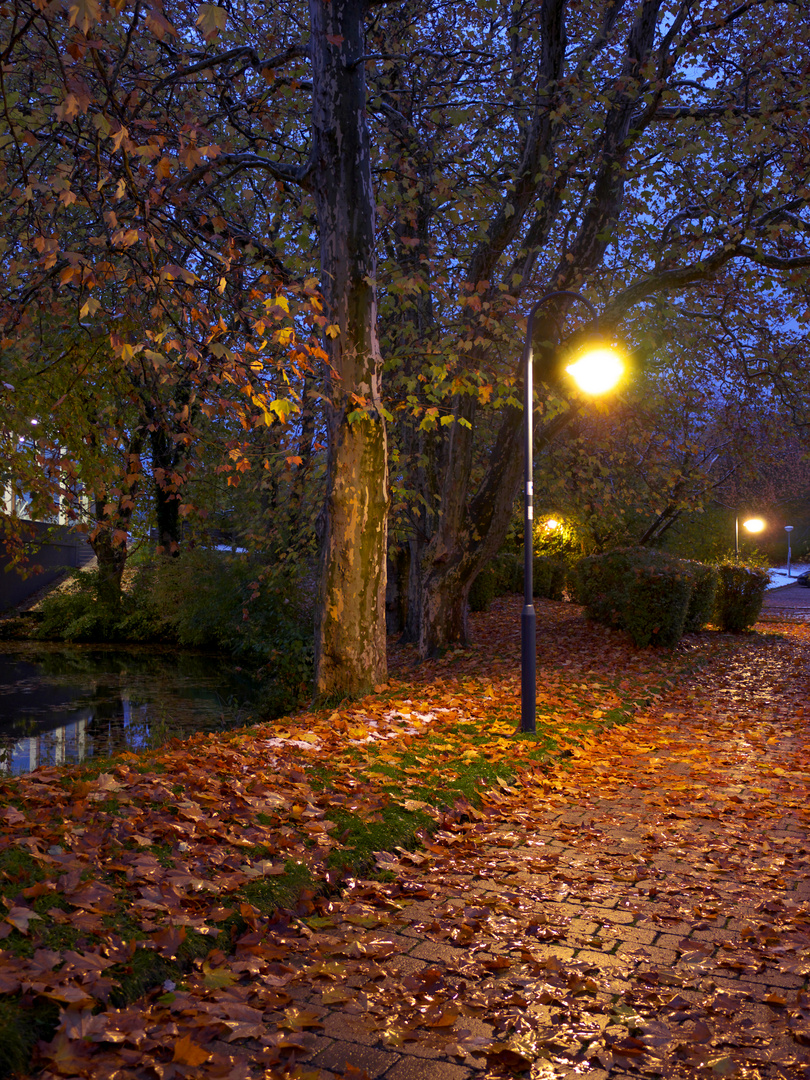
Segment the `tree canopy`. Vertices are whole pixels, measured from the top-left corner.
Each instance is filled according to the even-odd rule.
[[[43,5],[5,0],[0,10],[0,122],[2,209],[3,426],[8,441],[16,437],[26,378],[41,388],[38,409],[58,419],[60,406],[79,407],[83,348],[63,345],[105,339],[105,364],[126,382],[120,429],[139,432],[166,504],[179,507],[200,425],[227,413],[233,418],[217,467],[256,485],[257,443],[273,438],[273,453],[305,468],[320,444],[328,447],[323,496],[318,688],[325,693],[356,690],[383,678],[385,565],[389,532],[409,561],[406,632],[424,656],[464,637],[466,595],[475,576],[504,540],[521,473],[521,346],[527,310],[550,291],[579,290],[599,309],[602,329],[624,340],[638,364],[683,366],[674,343],[688,343],[707,409],[715,387],[736,382],[788,403],[801,422],[806,395],[810,22],[807,0],[532,0],[468,4],[342,0],[143,5],[139,0]],[[588,408],[561,377],[561,356],[582,330],[581,311],[556,298],[545,306],[535,348],[540,448],[577,413]],[[41,380],[42,358],[60,376]]]

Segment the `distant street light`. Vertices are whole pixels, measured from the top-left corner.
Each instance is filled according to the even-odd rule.
[[[789,579],[791,576],[791,537],[790,535],[793,530],[794,526],[785,526],[785,530],[787,534],[788,549],[787,550],[787,575]]]
[[[521,732],[532,733],[536,731],[536,618],[533,603],[533,404],[533,352],[532,341],[535,315],[549,300],[560,297],[568,297],[578,300],[588,308],[592,319],[591,344],[581,349],[578,358],[565,369],[583,392],[594,394],[606,392],[616,385],[624,370],[624,364],[618,352],[606,345],[603,339],[593,340],[598,334],[598,315],[593,305],[578,293],[566,290],[558,290],[546,294],[534,305],[529,313],[522,362],[524,377],[524,603],[521,620]]]
[[[760,518],[751,518],[743,522],[743,527],[750,533],[755,534],[763,531],[766,526],[766,522]],[[739,560],[739,517],[735,516],[735,559]]]

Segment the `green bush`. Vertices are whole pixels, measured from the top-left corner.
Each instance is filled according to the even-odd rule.
[[[96,575],[90,572],[75,574],[69,586],[62,591],[53,593],[45,597],[40,607],[41,618],[35,635],[40,639],[74,641],[93,640],[100,622],[97,612],[97,606],[93,579]]]
[[[535,556],[533,562],[533,595],[539,597],[558,601],[562,600],[568,573],[568,564],[564,558],[552,556]]]
[[[712,589],[713,573],[706,574],[700,565],[643,548],[624,549],[585,558],[578,563],[573,574],[573,591],[579,602],[583,603],[590,618],[626,630],[639,647],[651,644],[672,648],[685,631],[697,629],[707,621],[708,599]]]
[[[623,612],[622,625],[639,648],[653,645],[669,648],[674,647],[683,635],[692,589],[692,580],[687,572],[641,564],[635,568],[626,588],[626,602]]]
[[[496,595],[503,595],[511,593],[522,593],[523,587],[524,561],[521,555],[509,552],[500,552],[491,563],[496,575]]]
[[[533,558],[533,596],[556,600],[562,600],[568,573],[568,563],[565,557],[542,555]],[[502,552],[489,564],[495,574],[494,595],[503,595],[507,593],[515,593],[522,594],[524,590],[524,557],[520,554]],[[471,610],[484,610],[473,607],[471,599]]]
[[[712,618],[714,612],[719,578],[717,568],[688,559],[688,566],[693,576],[693,585],[684,627],[684,633],[699,632]]]
[[[468,596],[469,609],[474,612],[481,612],[486,611],[497,594],[497,583],[498,577],[495,569],[491,564],[484,567],[473,581]]]
[[[727,632],[740,632],[750,629],[757,620],[761,610],[769,577],[768,572],[764,568],[741,565],[734,562],[727,562],[718,567],[719,579],[715,610],[715,619],[720,629]]]
[[[41,605],[41,617],[36,634],[39,639],[75,642],[134,642],[141,643],[165,640],[168,628],[152,598],[145,570],[139,570],[122,595],[120,608],[116,613],[98,602],[98,571],[76,571],[66,589],[47,595]]]

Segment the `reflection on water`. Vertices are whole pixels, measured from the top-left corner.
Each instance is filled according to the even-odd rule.
[[[4,645],[0,658],[0,772],[23,773],[42,765],[74,762],[89,757],[154,746],[171,736],[182,736],[198,730],[219,730],[246,719],[237,712],[238,706],[249,700],[253,686],[233,662],[196,654],[170,653],[146,649],[107,649],[23,644],[19,646]]]

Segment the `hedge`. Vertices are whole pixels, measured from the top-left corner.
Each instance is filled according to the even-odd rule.
[[[647,549],[631,548],[585,558],[576,565],[573,576],[573,590],[578,601],[583,603],[590,618],[626,630],[639,647],[650,645],[673,647],[684,633],[700,629],[710,618],[717,577],[712,568]]]
[[[747,566],[729,562],[723,564],[718,568],[719,580],[715,610],[715,618],[720,629],[727,632],[740,632],[750,629],[757,620],[761,610],[769,578],[768,572],[764,568]]]

